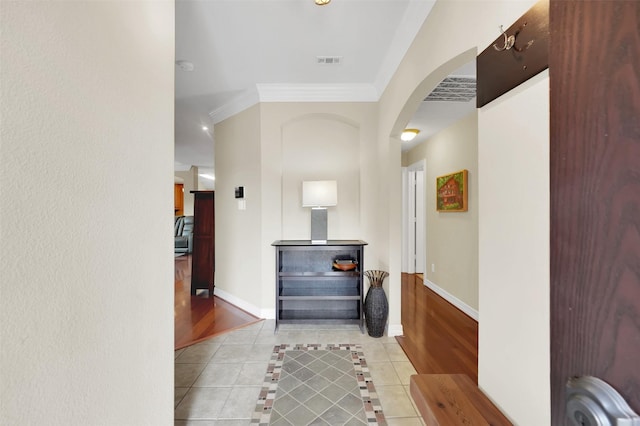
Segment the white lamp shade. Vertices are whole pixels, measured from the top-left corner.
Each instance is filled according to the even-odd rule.
[[[337,181],[304,181],[303,184],[302,191],[303,207],[324,207],[337,205]]]

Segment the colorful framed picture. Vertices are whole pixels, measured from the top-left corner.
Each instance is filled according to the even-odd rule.
[[[437,211],[446,212],[463,212],[468,210],[468,172],[466,169],[454,173],[442,176],[436,178],[436,205]]]

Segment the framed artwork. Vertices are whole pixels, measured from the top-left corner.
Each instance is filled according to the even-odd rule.
[[[446,212],[463,212],[468,210],[468,172],[466,169],[454,173],[442,176],[436,178],[436,205],[437,211]]]

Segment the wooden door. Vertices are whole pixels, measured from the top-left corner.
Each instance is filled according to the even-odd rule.
[[[587,375],[599,377],[617,390],[636,413],[640,413],[640,1],[614,0],[580,1],[550,0],[550,55],[549,59],[551,124],[551,374],[552,426],[568,424],[565,412],[565,385],[568,377]]]

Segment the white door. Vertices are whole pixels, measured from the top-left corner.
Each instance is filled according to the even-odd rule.
[[[403,233],[404,237],[403,250],[403,271],[409,273],[424,273],[424,265],[426,264],[425,251],[426,232],[425,221],[425,185],[424,181],[425,171],[425,161],[421,161],[403,169]]]

